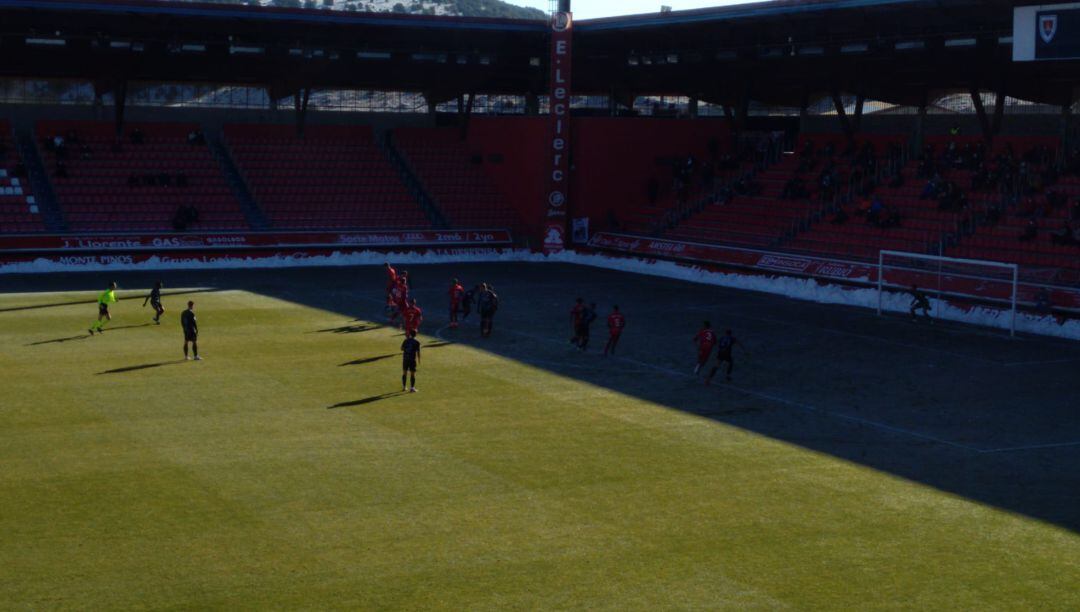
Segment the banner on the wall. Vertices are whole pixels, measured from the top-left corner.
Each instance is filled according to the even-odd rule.
[[[570,112],[572,24],[572,14],[568,12],[556,12],[551,19],[551,48],[549,85],[550,129],[550,163],[546,207],[545,230],[543,249],[545,253],[554,253],[565,249],[567,222],[567,208],[569,196]]]

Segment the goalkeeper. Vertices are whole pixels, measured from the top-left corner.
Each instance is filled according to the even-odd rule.
[[[109,304],[116,303],[118,298],[116,296],[117,282],[111,282],[107,290],[100,294],[97,301],[99,310],[98,318],[91,326],[88,330],[92,336],[95,331],[100,334],[104,331],[103,326],[112,320],[109,310]]]
[[[916,285],[913,284],[909,292],[912,297],[910,308],[910,313],[913,321],[918,321],[916,312],[921,311],[924,319],[932,323],[933,321],[929,313],[932,308],[928,298]]]

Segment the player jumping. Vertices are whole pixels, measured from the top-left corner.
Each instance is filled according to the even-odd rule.
[[[153,308],[156,314],[153,320],[155,324],[160,325],[160,317],[164,314],[165,310],[161,303],[161,290],[163,286],[163,282],[159,280],[144,301],[143,308],[149,303]]]
[[[464,288],[456,278],[452,280],[449,292],[449,305],[450,319],[449,328],[458,328],[458,316],[465,293]]]
[[[392,302],[391,311],[390,322],[395,323],[399,316],[403,316],[408,304],[409,294],[407,272],[403,271],[397,277],[394,285],[390,291],[390,298]]]
[[[701,330],[694,336],[693,340],[698,346],[698,355],[697,364],[694,369],[694,373],[697,375],[707,362],[710,356],[717,339],[715,331],[711,327],[710,321],[705,321]]]
[[[91,336],[96,332],[103,333],[105,324],[111,321],[111,315],[109,311],[109,305],[118,301],[116,296],[117,282],[111,282],[107,290],[100,294],[97,301],[99,309],[98,317],[88,330]]]
[[[180,320],[184,336],[184,342],[183,349],[185,360],[189,360],[189,354],[188,345],[191,344],[191,348],[194,360],[199,361],[201,358],[198,353],[197,341],[198,331],[196,317],[194,311],[194,301],[189,301],[187,305],[187,309],[181,313]]]
[[[608,315],[607,322],[609,330],[609,339],[603,353],[606,357],[609,353],[614,355],[618,343],[622,332],[625,328],[626,324],[625,316],[621,313],[618,305],[614,305],[611,313]]]
[[[705,384],[709,385],[712,379],[723,364],[726,364],[726,380],[730,382],[732,380],[733,362],[733,350],[736,345],[746,353],[745,347],[733,336],[732,332],[729,328],[719,340],[717,348],[717,362],[705,379]]]
[[[924,319],[928,321],[932,324],[933,320],[929,313],[932,308],[928,298],[916,285],[913,284],[909,292],[912,297],[910,308],[910,314],[913,321],[918,321],[916,312],[921,310]]]
[[[387,300],[386,307],[387,316],[390,316],[393,311],[395,304],[392,294],[394,288],[397,282],[398,275],[396,270],[392,267],[390,263],[387,261],[384,265],[387,275],[386,296]]]
[[[419,342],[415,337],[415,332],[409,332],[406,339],[402,343],[401,348],[403,355],[402,392],[408,391],[412,393],[417,392],[416,385],[416,373],[420,360],[420,352],[421,346]],[[410,386],[406,387],[407,377],[411,375]]]

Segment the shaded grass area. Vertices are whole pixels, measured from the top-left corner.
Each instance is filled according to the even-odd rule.
[[[643,609],[654,608],[1075,608],[1080,604],[1080,540],[1074,532],[740,427],[739,418],[781,418],[766,401],[702,399],[697,390],[645,371],[585,361],[559,347],[509,334],[512,329],[542,336],[549,329],[540,302],[514,307],[511,291],[497,344],[479,345],[470,335],[427,337],[417,394],[400,394],[399,331],[324,308],[304,306],[304,288],[286,283],[263,293],[220,290],[197,297],[205,362],[183,362],[175,304],[163,326],[142,326],[153,314],[126,302],[113,308],[117,326],[130,328],[74,342],[49,342],[84,328],[92,309],[77,304],[5,314],[0,354],[6,385],[0,422],[0,561],[0,599],[13,607],[334,608],[484,609],[535,608]],[[651,335],[625,349],[641,359],[666,345]]]

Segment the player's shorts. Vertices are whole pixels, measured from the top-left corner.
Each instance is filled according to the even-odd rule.
[[[455,313],[459,311],[461,308],[461,306],[459,302],[451,302],[450,305],[450,311]]]
[[[730,352],[718,352],[716,358],[718,363],[731,362],[733,361],[733,354]]]
[[[619,330],[609,330],[609,334],[611,338],[619,338],[621,335],[622,331],[621,329]]]
[[[707,361],[712,351],[712,347],[710,346],[707,348],[699,348],[698,359],[699,363],[703,363]]]
[[[150,304],[153,308],[157,309],[161,308],[161,302],[157,300],[152,300],[151,302],[150,300]]]
[[[99,303],[99,316],[104,316],[109,314],[108,304]]]
[[[188,330],[184,329],[184,338],[186,342],[197,342],[197,331],[192,330]]]
[[[590,334],[590,326],[585,324],[581,324],[576,327],[576,335],[580,337],[588,337]]]
[[[403,370],[406,371],[415,372],[417,369],[417,363],[415,359],[403,359]]]
[[[494,315],[494,309],[482,309],[478,312],[482,318],[492,318]]]

